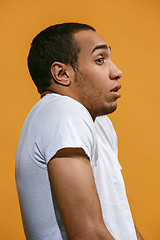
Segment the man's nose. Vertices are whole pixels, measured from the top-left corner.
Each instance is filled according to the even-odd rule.
[[[122,71],[119,70],[116,65],[112,63],[112,66],[110,71],[110,75],[109,76],[111,80],[115,80],[116,79],[117,80],[121,78],[122,76]]]

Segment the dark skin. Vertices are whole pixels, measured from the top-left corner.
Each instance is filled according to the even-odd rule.
[[[54,193],[63,221],[67,235],[69,240],[100,240],[104,239],[109,240],[114,240],[114,239],[106,228],[103,220],[101,208],[95,184],[90,162],[88,158],[82,149],[62,149],[55,155],[53,159],[49,162],[48,167],[49,174],[52,190]]]
[[[68,240],[114,240],[114,237],[110,233],[106,227],[103,220],[101,207],[90,162],[83,149],[72,149],[68,148],[59,150],[48,163],[48,170],[52,191],[56,199],[67,234]],[[116,100],[121,96],[116,92],[111,91],[115,86],[119,86],[118,79],[120,79],[122,75],[121,71],[114,65],[110,58],[110,49],[105,40],[98,34],[90,30],[88,31],[80,31],[74,35],[75,40],[79,43],[81,50],[78,59],[79,70],[82,74],[76,74],[71,66],[58,62],[54,62],[51,67],[51,72],[54,79],[48,89],[42,94],[42,98],[45,94],[54,92],[63,95],[68,96],[82,103],[89,111],[93,119],[102,113],[107,113],[115,110],[117,105]],[[138,240],[142,240],[142,239],[137,229],[136,230]]]
[[[105,240],[114,240],[113,236],[109,232],[106,227],[103,220],[101,208],[96,188],[92,171],[90,163],[88,158],[82,149],[63,149],[58,152],[48,164],[48,168],[51,186],[55,197],[59,207],[67,235],[69,240]],[[136,229],[137,240],[143,240],[137,228]],[[64,165],[66,166],[64,169]]]

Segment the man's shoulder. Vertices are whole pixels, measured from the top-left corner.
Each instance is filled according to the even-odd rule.
[[[87,109],[79,102],[70,97],[57,94],[49,94],[40,100],[41,101],[38,107],[41,110],[39,111],[48,114],[50,115],[48,116],[53,116],[57,118],[68,118],[66,117],[75,118],[80,118],[87,119],[90,121],[92,120],[91,116]]]

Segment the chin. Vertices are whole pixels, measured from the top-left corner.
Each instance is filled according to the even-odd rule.
[[[109,109],[108,110],[106,114],[110,114],[114,112],[117,108],[117,104],[116,106],[112,107]]]
[[[90,113],[94,121],[96,117],[101,116],[107,115],[113,113],[117,108],[117,103],[115,102],[109,105],[108,103],[107,106],[102,106],[98,108],[95,109],[95,107],[90,110],[88,108],[88,110]]]
[[[99,109],[99,111],[97,111],[97,116],[101,116],[110,114],[114,112],[117,108],[117,103],[114,104],[113,104],[110,106],[104,107],[106,108]]]

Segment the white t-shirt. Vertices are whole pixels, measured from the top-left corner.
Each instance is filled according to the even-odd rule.
[[[47,164],[59,149],[73,147],[83,148],[90,160],[101,205],[104,221],[107,228],[116,240],[136,240],[136,234],[125,190],[124,182],[121,173],[121,167],[118,161],[117,154],[117,137],[111,122],[107,116],[98,117],[94,123],[88,111],[83,105],[71,98],[57,94],[47,94],[34,106],[28,115],[24,124],[21,134],[17,150],[16,161],[16,181],[24,229],[27,240],[65,240],[67,239],[63,224],[54,198],[51,193],[50,184],[48,177]]]

